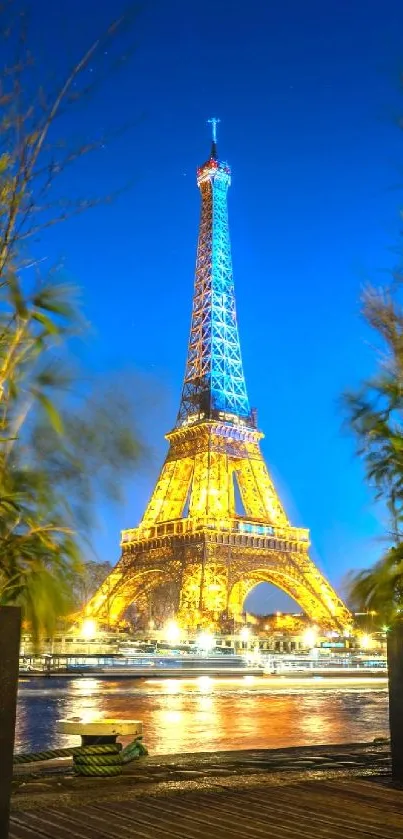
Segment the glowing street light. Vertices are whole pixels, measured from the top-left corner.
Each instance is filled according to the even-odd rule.
[[[181,635],[181,631],[179,625],[174,621],[169,621],[165,628],[165,635],[166,641],[170,644],[174,644],[179,641]]]
[[[359,640],[360,647],[365,650],[366,649],[371,649],[373,645],[373,641],[372,636],[368,634],[363,634]]]
[[[308,648],[312,649],[315,647],[317,640],[317,631],[313,628],[308,628],[303,634],[303,639],[304,645]]]
[[[246,626],[244,626],[240,631],[239,636],[240,634],[240,639],[245,642],[249,641],[250,635],[250,629]]]
[[[80,633],[83,639],[87,640],[91,640],[95,638],[97,633],[97,628],[96,621],[90,618],[86,618],[83,622]]]
[[[215,640],[213,635],[208,632],[204,632],[198,637],[197,642],[198,647],[204,651],[207,652],[211,650],[215,644]]]

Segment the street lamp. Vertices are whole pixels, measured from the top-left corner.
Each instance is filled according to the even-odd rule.
[[[169,621],[165,627],[165,635],[166,641],[170,644],[174,644],[178,642],[181,635],[181,631],[179,625],[174,621]]]
[[[197,640],[197,644],[199,648],[206,652],[210,651],[213,647],[215,643],[214,636],[209,632],[204,632],[199,636]]]
[[[240,638],[241,640],[246,642],[249,640],[250,634],[250,629],[246,626],[244,626],[240,631]]]
[[[315,647],[317,639],[317,632],[315,628],[308,628],[303,634],[303,640],[304,644],[307,648],[312,649]]]
[[[83,622],[81,629],[81,634],[84,640],[90,641],[95,638],[97,633],[97,625],[95,620],[91,618],[86,618]]]
[[[373,647],[373,640],[371,635],[369,634],[363,634],[359,640],[359,642],[361,649],[366,650],[367,650]]]

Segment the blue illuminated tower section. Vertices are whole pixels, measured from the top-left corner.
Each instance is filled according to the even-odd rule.
[[[213,136],[210,158],[197,170],[197,183],[201,193],[201,216],[198,240],[195,281],[191,326],[186,369],[177,426],[207,419],[224,419],[228,421],[238,418],[249,424],[253,423],[244,377],[237,323],[227,206],[227,192],[231,182],[231,172],[228,164],[220,161],[217,155],[217,119],[211,119]]]

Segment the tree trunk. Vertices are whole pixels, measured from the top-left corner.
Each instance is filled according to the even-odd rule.
[[[0,607],[0,753],[1,757],[0,766],[0,839],[7,839],[8,835],[9,813],[12,777],[17,695],[18,679],[21,616],[20,609],[16,607]]]
[[[398,621],[387,634],[387,646],[389,681],[389,714],[392,762],[392,774],[393,780],[403,783],[403,621]]]

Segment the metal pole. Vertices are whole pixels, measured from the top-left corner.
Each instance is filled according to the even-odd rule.
[[[0,608],[0,753],[1,757],[0,766],[0,839],[7,839],[8,835],[9,815],[12,777],[17,695],[18,680],[21,615],[20,609],[16,607],[6,606]]]
[[[398,621],[387,634],[387,648],[389,684],[389,713],[392,767],[392,774],[393,780],[403,782],[403,716],[402,712],[403,692],[403,621]]]

